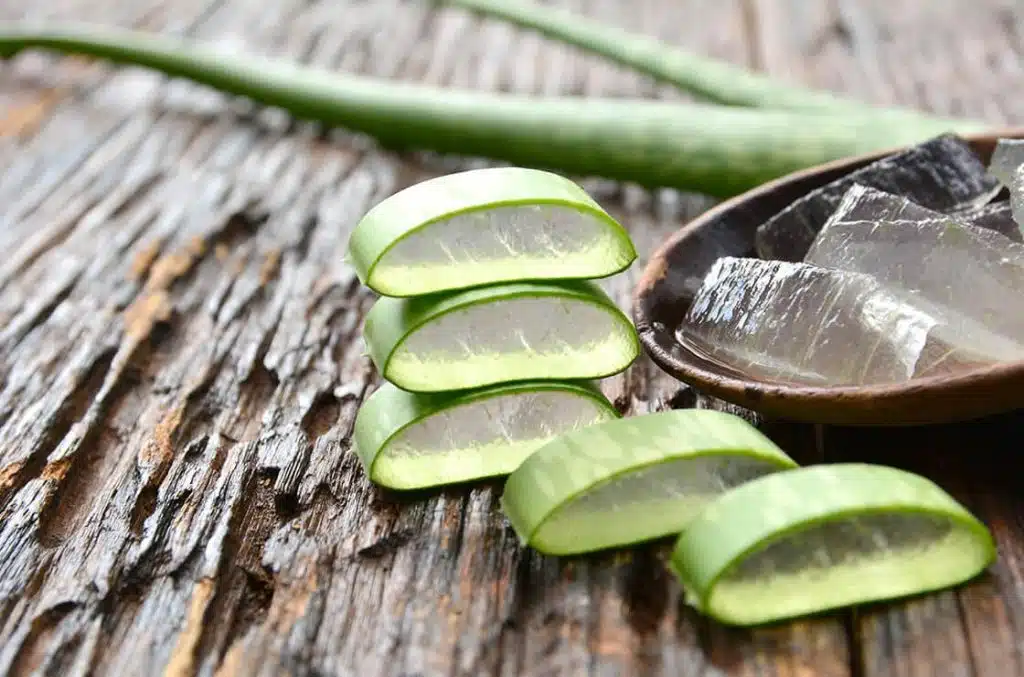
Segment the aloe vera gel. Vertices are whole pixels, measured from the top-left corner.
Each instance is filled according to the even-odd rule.
[[[380,295],[365,318],[363,336],[368,354],[385,382],[358,411],[354,433],[355,448],[371,481],[393,489],[416,489],[509,474],[538,448],[561,435],[620,417],[595,382],[624,370],[640,355],[640,343],[631,321],[592,279],[610,276],[628,267],[637,256],[627,233],[580,186],[563,177],[534,169],[503,167],[457,173],[419,183],[380,202],[356,225],[349,244],[349,258],[362,282]]]

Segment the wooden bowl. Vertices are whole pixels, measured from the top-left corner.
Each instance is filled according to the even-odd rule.
[[[651,257],[634,292],[633,315],[643,346],[656,364],[668,374],[708,394],[769,416],[821,423],[852,425],[906,425],[961,421],[1024,407],[1024,362],[1002,363],[955,375],[922,378],[900,383],[859,387],[818,387],[737,377],[686,348],[674,336],[707,270],[722,256],[755,257],[755,231],[760,224],[804,194],[899,149],[835,161],[785,176],[720,204],[675,232]],[[987,163],[998,138],[1024,138],[1024,129],[1018,128],[996,133],[963,136]]]

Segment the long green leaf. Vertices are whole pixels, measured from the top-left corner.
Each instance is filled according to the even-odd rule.
[[[758,110],[641,100],[592,100],[572,97],[546,98],[443,89],[335,73],[250,54],[225,54],[202,44],[159,35],[77,24],[28,25],[0,23],[0,54],[12,55],[25,48],[36,47],[89,55],[153,69],[282,108],[293,115],[370,134],[389,146],[489,157],[519,165],[557,170],[566,174],[603,176],[650,186],[665,186],[698,191],[717,197],[730,196],[787,173],[836,158],[919,142],[945,131],[968,132],[988,127],[979,122],[908,118],[902,113],[833,114]]]

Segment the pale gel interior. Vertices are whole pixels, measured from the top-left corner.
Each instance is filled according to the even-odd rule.
[[[757,378],[825,386],[872,385],[972,369],[992,362],[993,356],[1024,358],[1021,344],[995,334],[963,315],[952,325],[948,320],[951,313],[917,297],[912,299],[865,273],[828,269],[804,263],[722,257],[709,270],[676,336],[680,342],[711,359]],[[967,334],[972,341],[961,340]]]
[[[869,275],[912,305],[917,306],[939,320],[932,332],[952,347],[965,348],[994,361],[1024,359],[1024,320],[1017,311],[1024,288],[1024,246],[994,231],[979,229],[892,195],[856,185],[818,235],[804,262],[842,271]]]
[[[564,297],[517,297],[466,307],[435,318],[412,332],[395,350],[386,367],[386,375],[390,380],[412,390],[438,390],[457,389],[490,383],[531,379],[594,378],[621,370],[634,358],[637,349],[634,329],[620,314],[605,306]]]
[[[989,173],[997,179],[1010,190],[1010,202],[1014,219],[1019,225],[1024,224],[1024,139],[999,139],[990,162]]]
[[[482,399],[450,408],[408,426],[393,437],[377,457],[373,470],[374,476],[389,486],[414,487],[466,481],[476,478],[508,474],[539,447],[556,436],[590,425],[615,418],[614,413],[591,397],[571,391],[545,390],[534,392],[511,393]]]
[[[780,470],[778,463],[749,456],[740,456],[729,453],[709,453],[648,465],[634,472],[625,473],[588,490],[558,508],[538,528],[530,541],[546,552],[580,552],[613,547],[678,533],[706,503],[728,489],[766,474]]]
[[[827,270],[802,263],[723,257],[708,272],[678,333],[679,340],[714,359],[761,378],[824,385],[860,385],[907,380],[913,376],[936,318],[904,302],[867,275]]]
[[[427,278],[435,288],[453,288],[477,285],[496,280],[564,278],[587,278],[607,275],[626,266],[631,258],[630,248],[624,245],[625,239],[609,224],[588,213],[557,205],[515,205],[464,212],[445,220],[429,224],[403,237],[383,254],[372,270],[371,281],[374,287],[381,289],[415,289]]]
[[[943,516],[917,513],[890,513],[852,517],[813,525],[771,542],[742,559],[717,582],[705,604],[708,611],[726,621],[741,624],[753,624],[870,601],[888,599],[946,587],[967,579],[985,567],[988,555],[985,547],[970,530]]]

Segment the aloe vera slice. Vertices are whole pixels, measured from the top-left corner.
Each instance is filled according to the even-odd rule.
[[[949,587],[975,577],[995,559],[994,541],[985,526],[938,486],[922,476],[885,466],[852,463],[814,466],[763,477],[725,493],[700,512],[679,536],[671,563],[685,587],[688,603],[703,613],[730,625],[756,625],[858,604],[896,598]]]
[[[381,297],[368,312],[363,333],[370,357],[384,377],[402,389],[417,392],[434,392],[475,388],[506,382],[533,380],[591,380],[623,371],[640,353],[639,340],[631,321],[597,285],[588,281],[508,283],[444,294],[410,298]]]
[[[678,533],[700,508],[724,490],[763,475],[797,466],[781,449],[742,418],[718,411],[690,409],[668,411],[606,422],[564,435],[538,449],[509,476],[500,504],[522,542],[543,553],[560,555],[577,554],[640,542]]]
[[[500,386],[456,394],[414,394],[385,383],[368,398],[357,413],[353,435],[356,451],[371,481],[395,489],[416,489],[508,474],[536,449],[557,435],[597,423],[618,418],[619,414],[593,383],[534,382]]]
[[[626,269],[637,257],[627,232],[577,184],[562,176],[530,168],[500,167],[456,173],[421,182],[397,193],[373,207],[356,226],[349,242],[349,257],[361,281],[381,295],[405,297],[524,279],[581,279],[605,277]]]

